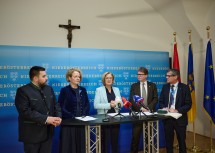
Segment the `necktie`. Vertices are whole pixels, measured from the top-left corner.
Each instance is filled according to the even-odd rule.
[[[174,102],[174,85],[171,85],[170,90],[170,101],[169,106],[170,108],[172,104],[173,106]]]
[[[147,100],[147,96],[146,91],[144,85],[146,83],[142,83],[142,96],[144,99],[144,103],[147,107],[148,105]]]

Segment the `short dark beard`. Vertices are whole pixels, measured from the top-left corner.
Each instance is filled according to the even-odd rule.
[[[44,88],[42,87],[46,86],[46,82],[44,83],[40,83],[38,84],[40,88]]]

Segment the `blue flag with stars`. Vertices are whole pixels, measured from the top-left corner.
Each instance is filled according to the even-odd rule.
[[[212,56],[212,52],[211,43],[209,39],[207,46],[206,54],[205,69],[204,89],[204,103],[203,101],[204,108],[210,120],[214,125],[215,123],[215,91],[214,74],[213,65]]]

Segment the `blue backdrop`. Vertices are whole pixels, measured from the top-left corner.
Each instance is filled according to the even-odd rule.
[[[97,114],[93,106],[93,102],[96,88],[102,85],[101,79],[103,72],[110,71],[115,75],[115,85],[121,90],[121,96],[128,98],[131,84],[137,81],[137,69],[141,66],[146,67],[149,71],[148,80],[156,83],[157,85],[159,95],[162,87],[162,86],[166,81],[165,75],[167,70],[169,69],[169,56],[168,52],[154,51],[144,51],[122,50],[98,49],[68,48],[37,47],[12,46],[0,46],[0,123],[0,153],[23,153],[23,148],[22,143],[18,142],[17,116],[18,116],[14,103],[15,96],[17,88],[29,82],[28,72],[31,66],[38,65],[45,67],[49,78],[48,84],[52,86],[55,92],[57,98],[62,87],[68,85],[65,78],[65,75],[68,69],[75,67],[81,69],[83,73],[83,79],[81,83],[87,90],[90,101],[91,108],[90,111],[91,114]],[[120,136],[120,144],[121,152],[124,153],[129,152],[131,137],[131,124],[121,125]],[[57,153],[57,147],[59,135],[59,128],[56,128],[54,139],[53,153]],[[160,121],[160,147],[165,147],[162,124]],[[121,112],[125,112],[129,110],[123,108]],[[139,148],[143,148],[141,144]]]

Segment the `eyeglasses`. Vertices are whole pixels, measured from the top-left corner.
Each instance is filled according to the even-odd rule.
[[[110,77],[107,77],[104,79],[108,80],[108,79],[112,80],[114,78]]]
[[[145,75],[147,74],[138,74],[136,75],[141,76]]]
[[[166,77],[172,77],[176,75],[174,75],[166,75]]]

